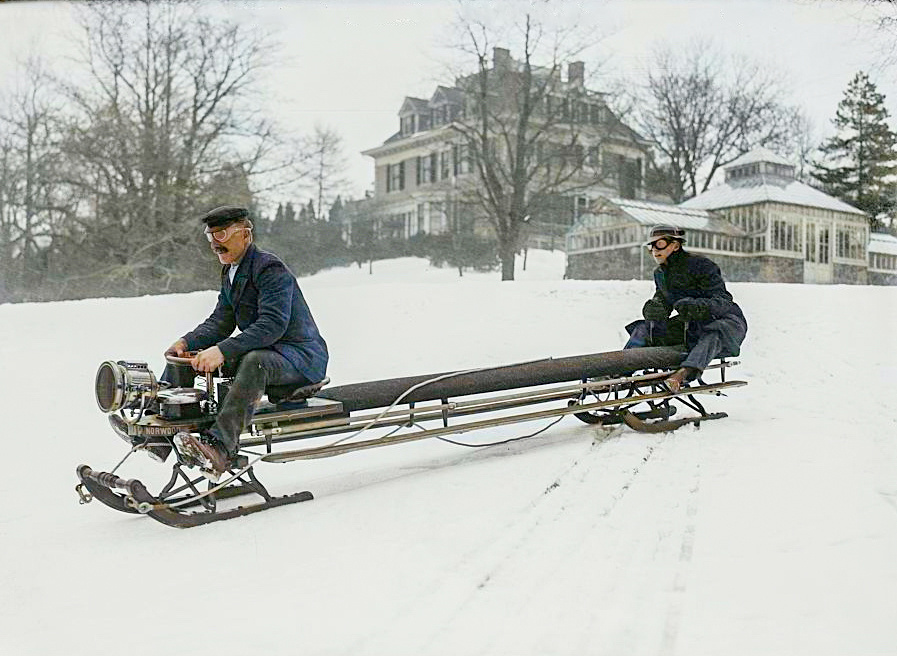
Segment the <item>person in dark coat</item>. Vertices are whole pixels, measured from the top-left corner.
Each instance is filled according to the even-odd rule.
[[[327,346],[318,329],[294,275],[276,255],[260,249],[253,243],[252,225],[247,208],[222,205],[201,217],[210,246],[222,265],[220,294],[214,311],[204,322],[172,344],[165,354],[183,357],[186,352],[199,351],[190,362],[198,372],[212,372],[221,367],[236,373],[232,386],[220,407],[214,425],[199,438],[185,431],[174,437],[179,449],[207,467],[214,474],[220,476],[229,466],[237,452],[239,434],[249,425],[255,405],[269,385],[308,385],[324,380],[329,357]]]
[[[684,383],[695,379],[714,358],[738,356],[747,331],[747,323],[743,313],[727,289],[718,266],[708,258],[684,250],[685,234],[681,228],[664,225],[652,228],[647,246],[658,266],[654,272],[656,292],[643,306],[644,320],[638,320],[625,327],[631,336],[623,349],[651,346],[668,346],[684,344],[688,352],[679,369],[667,379],[667,385],[677,393]]]

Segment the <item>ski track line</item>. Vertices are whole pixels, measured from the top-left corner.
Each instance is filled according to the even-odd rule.
[[[446,569],[451,575],[436,584],[437,592],[430,588],[410,605],[418,609],[432,607],[434,599],[444,607],[438,627],[425,620],[411,621],[400,612],[403,621],[417,628],[417,639],[407,636],[406,646],[417,645],[413,653],[435,652],[450,639],[453,626],[477,616],[475,606],[490,603],[491,588],[503,575],[513,577],[515,567],[532,576],[525,564],[534,557],[529,553],[549,543],[553,546],[551,563],[538,562],[545,571],[532,593],[510,601],[517,613],[536,609],[537,616],[542,605],[537,590],[550,584],[554,572],[579,558],[589,558],[586,546],[598,541],[598,553],[611,549],[617,563],[630,563],[637,550],[629,543],[614,548],[626,534],[622,531],[607,530],[606,522],[629,492],[645,468],[650,468],[653,455],[667,440],[667,436],[635,436],[628,432],[623,440],[607,438],[590,446],[589,450],[559,474],[531,504],[526,512],[517,513],[480,542],[483,546],[461,555],[455,565]],[[557,522],[578,524],[573,533],[578,538],[556,546],[552,539]],[[594,488],[600,489],[609,478],[612,484],[596,498]],[[492,643],[479,644],[481,653],[492,653]],[[612,579],[610,588],[626,588],[626,583]],[[627,442],[633,439],[645,440],[644,445],[634,448]],[[629,564],[618,571],[629,571],[633,566]],[[470,644],[458,647],[469,653]],[[504,592],[499,581],[499,596]]]
[[[451,625],[454,618],[477,593],[485,589],[510,552],[520,547],[544,520],[545,515],[552,516],[563,512],[564,508],[557,509],[557,490],[569,487],[566,483],[571,477],[583,479],[582,469],[589,470],[600,460],[601,449],[617,434],[590,440],[584,451],[546,483],[545,487],[516,513],[479,540],[476,546],[461,553],[455,561],[436,574],[440,578],[421,588],[423,592],[395,610],[395,622],[418,632],[416,637],[405,632],[403,646],[408,647],[419,642],[423,643],[408,653],[425,653],[438,638],[442,627]],[[378,639],[368,636],[360,639],[344,652],[348,654],[382,654],[385,648],[396,649],[394,644],[379,644]],[[423,613],[430,614],[434,600],[446,600],[440,603],[447,606],[441,626],[429,630],[427,620],[409,619]],[[461,460],[481,460],[476,453]]]
[[[562,627],[555,631],[555,643],[547,642],[542,651],[528,650],[525,642],[517,645],[517,652],[540,653],[631,655],[640,654],[674,653],[687,585],[687,574],[696,535],[697,494],[699,490],[700,455],[675,435],[664,441],[662,450],[655,448],[630,492],[613,518],[595,517],[578,549],[583,555],[573,561],[579,567],[603,559],[600,565],[585,572],[575,572],[580,577],[568,591],[552,583],[557,596],[572,596],[585,600],[583,612],[571,620],[560,615],[553,620]],[[511,648],[495,653],[516,653]],[[553,618],[545,618],[547,626]],[[540,601],[534,596],[536,608]]]
[[[562,545],[552,539],[552,526],[545,526],[533,543],[535,557],[521,548],[501,563],[505,579],[515,582],[504,590],[497,579],[495,595],[484,589],[456,611],[456,618],[466,628],[455,635],[476,634],[493,636],[490,642],[482,644],[478,654],[657,654],[664,643],[669,654],[674,648],[687,584],[687,572],[694,543],[699,464],[690,475],[694,451],[678,450],[675,438],[666,437],[649,444],[642,459],[624,485],[625,493],[610,500],[610,511],[590,515],[582,503],[556,519],[568,523],[558,532],[574,539]],[[551,600],[582,599],[581,607],[573,614]],[[569,491],[575,500],[589,499],[589,480],[581,488]],[[500,614],[492,621],[506,629],[502,633],[480,619],[491,612]],[[520,577],[532,579],[528,594],[520,596]],[[454,653],[469,653],[469,644],[455,643]],[[552,560],[545,561],[546,543]],[[570,531],[570,522],[581,524]],[[509,599],[505,590],[516,591]]]
[[[687,521],[683,534],[674,580],[672,596],[663,631],[663,637],[659,653],[663,656],[676,654],[676,642],[681,622],[689,571],[693,555],[697,529],[696,517],[698,510],[698,497],[700,489],[700,472],[696,470],[694,484],[689,491],[686,511]]]

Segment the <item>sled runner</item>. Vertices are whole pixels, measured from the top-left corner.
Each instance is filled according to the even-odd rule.
[[[145,362],[107,361],[100,365],[94,387],[99,408],[108,414],[112,430],[130,446],[129,454],[110,472],[97,471],[85,464],[76,468],[80,483],[75,487],[83,504],[95,499],[118,511],[147,515],[169,526],[190,527],[313,499],[311,492],[272,496],[256,476],[255,465],[321,458],[377,447],[470,432],[481,429],[540,420],[558,421],[569,413],[586,423],[604,427],[624,425],[638,432],[659,433],[728,416],[724,413],[708,413],[696,395],[723,395],[723,390],[747,384],[743,381],[726,379],[727,368],[739,363],[723,358],[708,366],[702,377],[674,392],[665,382],[686,355],[676,347],[651,347],[560,358],[550,358],[510,365],[326,387],[328,379],[302,388],[270,387],[256,407],[250,429],[240,437],[240,453],[220,481],[210,482],[198,463],[177,449],[177,433],[197,433],[213,425],[218,407],[226,396],[231,380],[210,374],[196,375],[189,364],[190,358],[167,357],[180,383],[191,381],[194,386],[176,387],[158,380]],[[157,494],[150,493],[140,480],[121,478],[116,472],[129,457],[140,450],[160,461],[173,460],[170,478]],[[228,501],[250,495],[258,499],[252,504],[235,506]],[[690,414],[678,417],[676,403]],[[705,382],[703,378],[715,374],[719,382]]]

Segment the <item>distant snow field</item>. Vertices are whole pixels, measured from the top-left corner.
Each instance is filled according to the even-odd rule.
[[[209,315],[216,292],[122,299],[113,298],[41,304],[0,305],[0,396],[4,419],[4,473],[0,480],[0,653],[4,656],[90,655],[114,650],[132,655],[215,654],[391,656],[530,655],[883,655],[897,652],[897,288],[736,283],[728,285],[751,324],[739,366],[729,374],[750,384],[706,403],[730,418],[669,434],[645,435],[623,430],[602,441],[596,429],[569,417],[533,439],[475,450],[432,441],[366,451],[324,460],[263,466],[258,473],[276,495],[308,488],[316,500],[182,532],[95,503],[79,507],[74,489],[78,463],[111,470],[126,453],[93,400],[95,368],[106,359],[144,359],[160,374],[164,347]],[[334,384],[620,349],[653,284],[647,281],[564,281],[564,255],[534,250],[514,283],[501,283],[498,276],[432,268],[423,260],[409,258],[323,272],[299,281],[332,354],[329,374]],[[137,454],[118,473],[158,487],[169,469]],[[493,441],[533,432],[537,422],[465,435],[465,441]]]

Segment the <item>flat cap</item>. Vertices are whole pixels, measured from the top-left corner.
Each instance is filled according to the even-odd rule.
[[[211,210],[202,216],[200,220],[210,228],[218,228],[223,227],[242,219],[249,219],[249,209],[240,206],[224,205]]]
[[[670,225],[657,225],[652,227],[646,246],[661,238],[670,239],[674,239],[684,243],[685,239],[685,233],[682,228]]]

